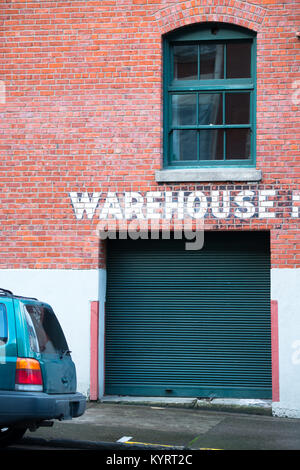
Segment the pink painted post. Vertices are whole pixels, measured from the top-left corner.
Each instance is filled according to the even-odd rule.
[[[271,303],[271,330],[272,352],[272,398],[273,402],[279,402],[279,352],[278,321],[278,301],[272,300]]]
[[[98,398],[98,341],[99,319],[99,301],[92,301],[91,304],[90,342],[90,400],[96,401]]]

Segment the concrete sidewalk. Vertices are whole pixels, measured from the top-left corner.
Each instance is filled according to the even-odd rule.
[[[62,443],[62,448],[68,441],[71,447],[74,445],[78,448],[110,449],[114,446],[119,449],[156,448],[167,450],[173,448],[199,450],[203,449],[246,450],[300,450],[300,420],[237,412],[228,412],[184,406],[188,404],[181,402],[181,406],[168,403],[134,404],[110,402],[106,400],[100,403],[93,402],[88,404],[86,413],[81,417],[70,421],[56,422],[52,428],[40,428],[34,433],[27,432],[24,439],[29,445],[38,439],[48,443]]]

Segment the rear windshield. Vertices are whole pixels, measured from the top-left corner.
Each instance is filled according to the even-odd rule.
[[[24,306],[27,325],[28,327],[30,342],[30,346],[33,351],[47,354],[58,353],[68,350],[68,346],[64,334],[58,321],[53,311],[46,307],[28,304]]]
[[[8,338],[7,317],[6,312],[6,308],[4,304],[0,304],[0,345],[2,345],[6,343]]]

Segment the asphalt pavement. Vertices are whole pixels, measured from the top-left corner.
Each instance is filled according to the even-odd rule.
[[[37,446],[41,449],[52,446],[56,448],[106,450],[113,449],[117,450],[158,449],[166,452],[175,449],[179,450],[300,450],[300,419],[280,418],[252,413],[246,413],[208,410],[171,406],[157,406],[111,403],[100,403],[92,402],[87,404],[87,409],[84,415],[71,421],[56,421],[52,427],[39,428],[35,433],[27,431],[22,441],[22,445],[29,446]]]

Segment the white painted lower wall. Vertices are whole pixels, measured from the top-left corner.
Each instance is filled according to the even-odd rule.
[[[3,269],[0,272],[0,287],[11,290],[14,294],[35,297],[42,301],[49,303],[52,307],[64,331],[69,347],[72,352],[72,358],[76,366],[78,391],[88,396],[90,384],[90,319],[91,315],[90,302],[98,300],[99,282],[99,270],[89,270],[23,269],[21,270]]]
[[[279,402],[273,402],[272,408],[274,416],[284,416],[294,418],[300,418],[300,269],[272,269],[271,274],[271,298],[278,301],[278,319],[279,341]]]
[[[76,366],[77,374],[78,391],[89,397],[90,377],[90,301],[99,300],[99,397],[103,396],[104,366],[103,360],[104,344],[104,308],[106,285],[106,270],[68,270],[26,269],[22,270],[2,269],[0,273],[0,287],[11,290],[16,294],[35,297],[50,304],[53,308],[64,330]],[[300,269],[272,269],[271,274],[271,299],[278,301],[279,359],[279,373],[280,401],[272,403],[273,415],[300,418],[300,273]]]

